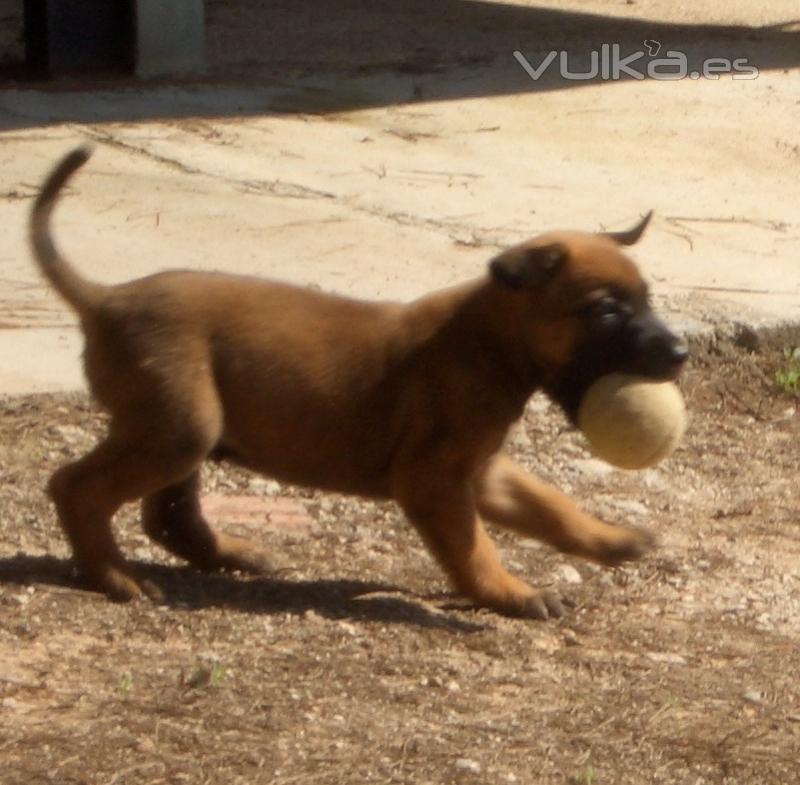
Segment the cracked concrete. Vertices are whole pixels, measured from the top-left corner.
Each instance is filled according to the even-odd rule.
[[[480,274],[494,250],[549,228],[621,228],[652,207],[657,219],[634,253],[668,318],[686,332],[738,321],[756,327],[800,319],[800,150],[796,138],[800,93],[798,66],[766,70],[755,80],[594,83],[571,89],[524,90],[515,80],[526,78],[512,58],[498,58],[487,64],[432,69],[430,74],[373,72],[251,84],[50,91],[7,89],[0,91],[0,152],[3,168],[0,219],[5,230],[0,245],[0,393],[82,388],[79,336],[73,316],[39,279],[27,249],[26,224],[31,197],[51,163],[71,146],[90,139],[98,145],[96,155],[74,181],[55,215],[56,237],[67,256],[88,276],[111,283],[176,266],[270,276],[357,296],[403,299]],[[456,85],[469,99],[425,100]],[[512,93],[492,90],[493,83],[518,85]],[[361,108],[330,109],[348,102]]]

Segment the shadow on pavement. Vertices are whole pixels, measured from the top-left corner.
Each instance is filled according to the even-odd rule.
[[[653,77],[655,60],[674,51],[674,68],[662,65],[660,74],[701,73],[710,59],[720,67],[720,58],[741,63],[732,70],[740,75],[750,66],[761,72],[800,66],[800,22],[793,20],[765,27],[649,22],[644,20],[498,3],[457,0],[412,0],[400,4],[394,0],[283,0],[265,3],[260,0],[207,0],[208,74],[202,79],[183,82],[68,79],[36,83],[5,78],[0,84],[0,131],[55,123],[133,121],[165,118],[258,116],[279,113],[327,113],[382,106],[579,88],[586,85]],[[573,74],[589,74],[596,57],[599,75],[592,79],[565,78],[559,72],[560,58]],[[532,78],[514,54],[516,50],[534,72],[552,58],[537,79]],[[612,79],[620,58],[625,64]],[[618,46],[616,62],[611,47]]]

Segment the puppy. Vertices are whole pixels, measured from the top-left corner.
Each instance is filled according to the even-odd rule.
[[[636,243],[651,216],[626,233],[551,232],[511,248],[492,260],[485,276],[405,304],[363,302],[260,279],[203,272],[172,271],[109,287],[85,279],[58,254],[49,231],[50,215],[62,186],[92,153],[83,146],[68,154],[49,175],[33,207],[30,227],[33,253],[45,277],[78,314],[85,337],[84,368],[93,395],[112,415],[106,439],[85,456],[55,472],[48,487],[80,572],[92,586],[119,600],[158,590],[136,577],[113,540],[111,518],[123,503],[141,498],[143,527],[152,539],[198,568],[263,571],[268,563],[262,550],[244,540],[214,531],[202,517],[198,497],[198,472],[203,460],[215,454],[283,482],[398,502],[456,588],[477,604],[508,615],[541,618],[563,614],[557,595],[537,590],[505,571],[484,528],[484,520],[544,541],[563,551],[610,565],[641,556],[652,542],[645,532],[610,525],[581,512],[566,496],[520,469],[501,451],[506,434],[535,390],[544,389],[574,423],[581,396],[596,378],[610,372],[629,372],[663,380],[675,378],[687,357],[687,347],[650,310],[647,287],[621,246]]]

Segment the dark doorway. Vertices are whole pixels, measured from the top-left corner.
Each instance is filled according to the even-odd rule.
[[[127,0],[24,0],[25,36],[28,70],[36,76],[52,76],[64,74],[97,73],[129,73],[133,70],[135,39],[133,4]]]

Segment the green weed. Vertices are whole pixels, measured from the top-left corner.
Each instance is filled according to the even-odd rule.
[[[133,677],[130,672],[124,672],[121,676],[117,686],[117,691],[120,696],[125,696],[129,694],[133,688],[134,684]]]
[[[570,777],[570,785],[595,785],[598,781],[598,772],[593,766],[589,765],[582,771]]]
[[[783,352],[784,361],[782,365],[775,373],[774,379],[778,389],[787,394],[795,394],[800,393],[800,347],[786,347]]]

